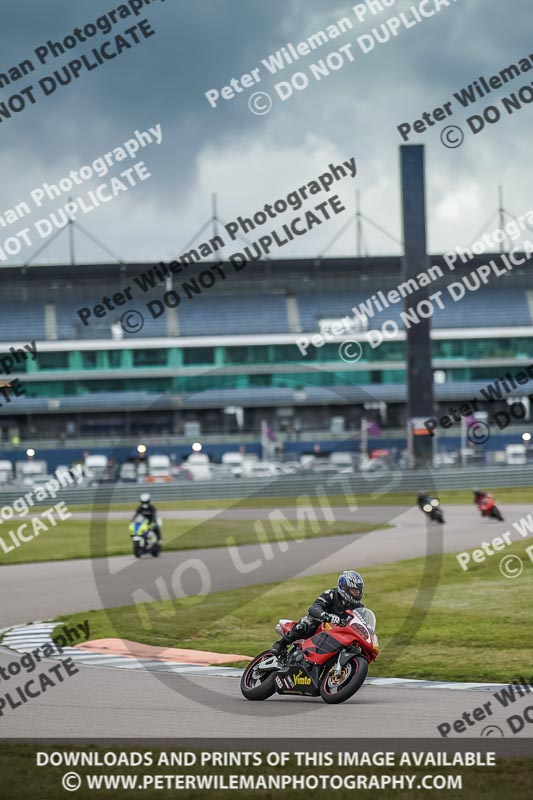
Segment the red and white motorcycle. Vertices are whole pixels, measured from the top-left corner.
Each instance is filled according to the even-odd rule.
[[[241,692],[247,700],[265,700],[276,692],[281,695],[295,695],[320,696],[327,704],[337,704],[345,701],[355,694],[363,683],[367,675],[369,663],[377,658],[379,651],[379,642],[375,631],[377,618],[369,608],[346,611],[347,619],[339,624],[323,622],[311,637],[296,641],[288,646],[284,654],[279,659],[269,651],[261,652],[246,668],[241,679]],[[296,622],[288,620],[280,620],[276,627],[276,631],[280,636],[293,628]]]

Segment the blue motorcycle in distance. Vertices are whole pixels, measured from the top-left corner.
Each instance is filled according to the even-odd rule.
[[[136,558],[140,558],[144,555],[150,554],[154,557],[158,557],[161,551],[161,544],[155,531],[155,523],[148,520],[141,516],[137,516],[130,524],[129,527],[133,544],[133,551]]]

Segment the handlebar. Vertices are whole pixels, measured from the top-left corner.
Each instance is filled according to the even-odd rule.
[[[328,619],[324,619],[323,622],[326,622],[330,624],[334,624],[339,627],[346,627],[350,622],[350,620],[343,620],[341,619],[339,623],[333,623]]]

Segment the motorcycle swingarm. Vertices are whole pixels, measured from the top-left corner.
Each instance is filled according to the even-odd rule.
[[[279,670],[280,666],[278,658],[274,654],[269,658],[265,659],[256,665],[254,669],[267,671],[268,670]]]

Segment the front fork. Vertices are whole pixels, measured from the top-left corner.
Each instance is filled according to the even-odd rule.
[[[339,652],[337,659],[333,668],[333,673],[335,677],[339,677],[347,663],[352,659],[354,655],[360,655],[362,652],[360,648],[355,646],[351,646],[348,648],[344,649]]]

